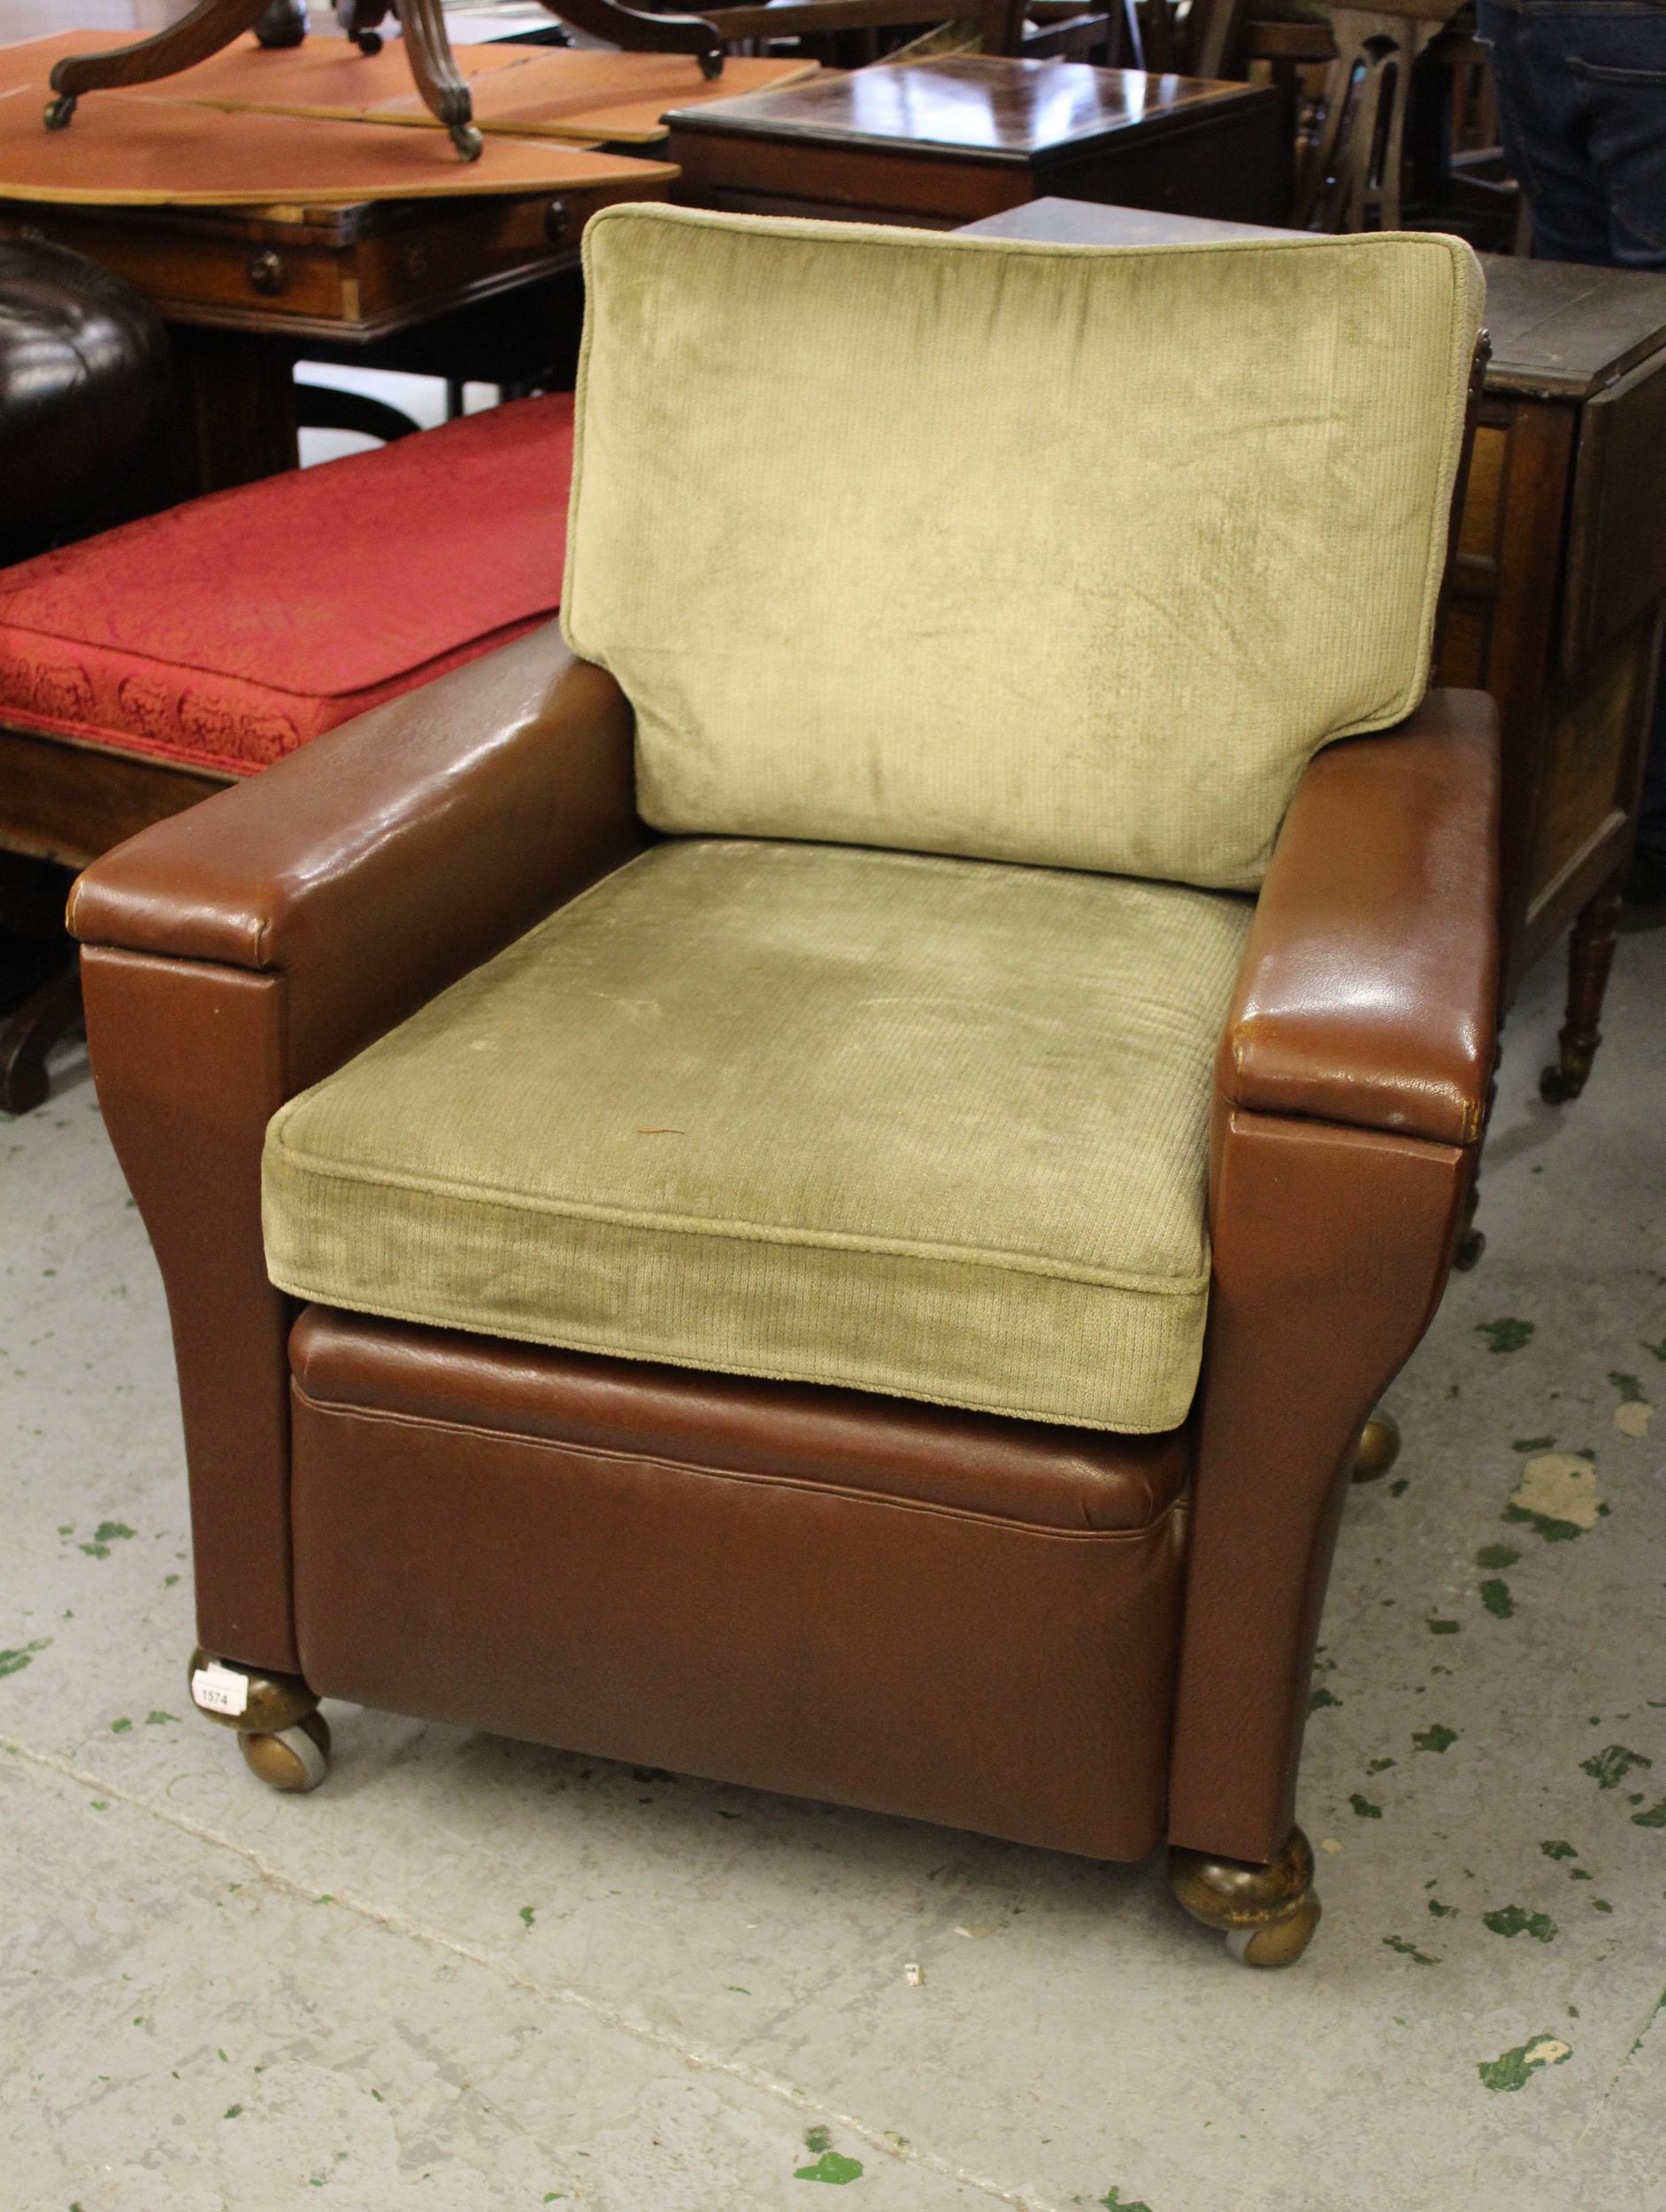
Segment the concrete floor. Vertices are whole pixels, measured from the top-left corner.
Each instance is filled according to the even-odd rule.
[[[1486,1187],[1486,1258],[1460,1279],[1393,1398],[1408,1441],[1395,1479],[1353,1495],[1328,1611],[1301,1801],[1321,1858],[1326,1922],[1301,1967],[1256,1977],[1171,1907],[1156,1864],[1119,1870],[339,1708],[332,1779],[311,1798],[279,1799],[246,1776],[227,1736],[191,1717],[182,1672],[192,1639],[183,1478],[164,1311],[148,1252],[73,1050],[47,1110],[0,1130],[0,1451],[6,1513],[0,1556],[0,1994],[8,2063],[0,2093],[0,2204],[8,2212],[247,2212],[323,2201],[355,2212],[495,2212],[564,2203],[610,2212],[800,2212],[828,2184],[871,2210],[1106,2206],[1129,2212],[1654,2211],[1666,2206],[1666,1677],[1662,1429],[1648,1409],[1666,1394],[1665,931],[1623,941],[1593,1087],[1571,1110],[1540,1107],[1532,1083],[1555,1025],[1555,972],[1541,972],[1513,1019]]]

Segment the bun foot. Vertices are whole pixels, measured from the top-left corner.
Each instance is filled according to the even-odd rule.
[[[483,136],[479,127],[472,122],[451,126],[449,134],[455,148],[462,159],[470,162],[479,159],[483,149]]]
[[[300,1676],[266,1672],[214,1657],[200,1649],[193,1656],[189,1677],[193,1702],[206,1717],[237,1732],[246,1763],[253,1773],[270,1786],[293,1794],[315,1789],[326,1777],[331,1740],[328,1725],[318,1710],[319,1698]]]
[[[328,1724],[315,1712],[291,1727],[272,1733],[244,1732],[239,1737],[243,1757],[251,1772],[273,1789],[290,1793],[306,1793],[319,1786],[326,1777],[331,1740]]]
[[[1168,1877],[1174,1897],[1196,1921],[1224,1934],[1228,1950],[1241,1963],[1262,1970],[1292,1965],[1305,1952],[1322,1915],[1313,1886],[1314,1861],[1309,1840],[1298,1826],[1277,1859],[1267,1864],[1237,1862],[1177,1847],[1169,1853]]]
[[[1365,1424],[1355,1459],[1351,1479],[1357,1484],[1380,1479],[1391,1471],[1400,1455],[1401,1442],[1401,1430],[1393,1417],[1380,1408]]]

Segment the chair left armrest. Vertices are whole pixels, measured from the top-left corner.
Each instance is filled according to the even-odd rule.
[[[1481,1134],[1493,1059],[1498,1002],[1498,748],[1496,709],[1481,693],[1433,689],[1414,715],[1389,731],[1328,746],[1308,768],[1286,817],[1252,925],[1216,1071],[1218,1095],[1229,1106],[1468,1145]]]

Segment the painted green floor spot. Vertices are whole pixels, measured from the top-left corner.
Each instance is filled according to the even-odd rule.
[[[807,2131],[803,2139],[805,2148],[813,2154],[823,2153],[831,2147],[832,2139],[830,2129],[825,2125],[817,2125]]]
[[[1515,1612],[1514,1602],[1508,1584],[1501,1578],[1492,1578],[1480,1584],[1479,1595],[1487,1611],[1496,1618],[1509,1619]]]
[[[153,1709],[147,1714],[146,1725],[157,1725],[179,1723],[180,1717],[160,1709]]]
[[[1656,1804],[1646,1810],[1631,1816],[1631,1824],[1640,1827],[1666,1829],[1666,1797],[1662,1797]]]
[[[1512,1503],[1506,1506],[1501,1517],[1507,1522],[1532,1527],[1540,1538],[1549,1542],[1571,1540],[1585,1532],[1576,1524],[1524,1509]]]
[[[1445,1903],[1437,1898],[1431,1897],[1427,1901],[1427,1909],[1432,1916],[1440,1918],[1455,1916],[1460,1909]]]
[[[99,1525],[91,1540],[81,1544],[79,1548],[85,1555],[98,1558],[108,1557],[111,1542],[133,1538],[134,1531],[125,1524],[106,1520]]]
[[[1578,1857],[1577,1848],[1570,1842],[1560,1839],[1541,1841],[1539,1847],[1544,1855],[1555,1861],[1572,1859]]]
[[[1580,1770],[1596,1780],[1599,1787],[1605,1791],[1617,1787],[1633,1770],[1652,1767],[1652,1759],[1616,1742],[1580,1763]]]
[[[1315,1712],[1325,1707],[1340,1708],[1343,1701],[1326,1687],[1321,1685],[1312,1691],[1309,1701],[1309,1713]]]
[[[0,1649],[0,1677],[14,1674],[29,1666],[34,1656],[49,1647],[52,1639],[35,1640],[25,1647],[14,1649]]]
[[[1433,1966],[1441,1962],[1436,1956],[1424,1953],[1407,1939],[1398,1935],[1386,1935],[1382,1939],[1385,1946],[1423,1966]]]
[[[861,2162],[830,2149],[825,2151],[814,2163],[794,2170],[794,2178],[841,2185],[860,2178],[864,2171]]]
[[[1609,1371],[1608,1380],[1618,1393],[1622,1402],[1626,1403],[1647,1402],[1647,1394],[1639,1379],[1636,1375],[1616,1371]]]
[[[1428,1620],[1427,1625],[1431,1633],[1438,1635],[1449,1635],[1460,1632],[1461,1624],[1456,1620],[1436,1618]]]
[[[1496,1571],[1504,1570],[1516,1563],[1523,1555],[1516,1548],[1509,1544],[1496,1543],[1482,1547],[1475,1555],[1475,1563],[1485,1569]]]
[[[1434,1724],[1425,1730],[1413,1732],[1411,1740],[1417,1750],[1442,1755],[1460,1738],[1457,1732],[1441,1724]]]
[[[111,1733],[123,1733],[130,1732],[133,1726],[132,1719],[127,1717],[121,1717],[112,1720],[110,1725]]]
[[[535,1909],[529,1906],[522,1906],[518,1911],[518,1916],[528,1930],[534,1926],[535,1919]]]
[[[1142,2201],[1125,2199],[1117,2186],[1112,2186],[1105,2196],[1094,2201],[1108,2212],[1150,2212],[1150,2208]]]
[[[1379,1819],[1383,1816],[1381,1807],[1364,1797],[1361,1793],[1351,1793],[1348,1801],[1355,1814],[1361,1818]]]
[[[1572,2047],[1559,2038],[1542,2034],[1502,2053],[1495,2061],[1478,2062],[1477,2071],[1484,2086],[1493,2092],[1517,2092],[1524,2087],[1534,2071],[1548,2066],[1563,2064],[1572,2055]]]
[[[1384,1756],[1370,1760],[1366,1767],[1368,1774],[1374,1775],[1394,1766],[1398,1763],[1393,1757]]]
[[[1537,1453],[1553,1448],[1556,1440],[1554,1434],[1513,1440],[1511,1448],[1517,1453],[1524,1454]]]
[[[1639,1340],[1641,1348],[1647,1351],[1657,1360],[1666,1362],[1666,1337],[1657,1344],[1643,1340]]]
[[[1540,1911],[1529,1911],[1518,1905],[1512,1905],[1482,1915],[1483,1924],[1494,1933],[1511,1939],[1524,1932],[1539,1941],[1548,1944],[1558,1933],[1557,1926],[1549,1915]]]
[[[1476,1325],[1476,1332],[1486,1338],[1489,1351],[1495,1355],[1514,1353],[1524,1348],[1534,1334],[1536,1325],[1532,1321],[1512,1317],[1508,1317]]]

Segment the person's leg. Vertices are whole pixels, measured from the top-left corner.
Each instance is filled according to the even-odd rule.
[[[1478,35],[1489,50],[1505,154],[1527,200],[1537,258],[1602,264],[1611,259],[1609,205],[1601,176],[1593,158],[1587,118],[1581,106],[1581,86],[1565,65],[1562,30],[1570,9],[1548,12],[1532,0],[1478,0]]]

